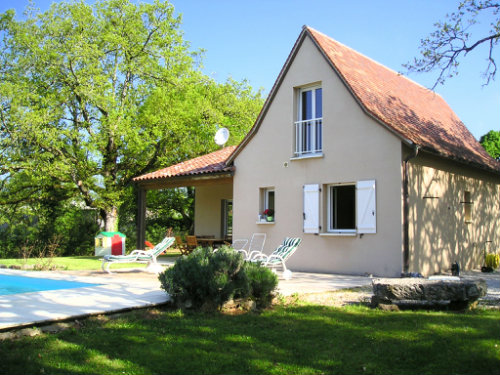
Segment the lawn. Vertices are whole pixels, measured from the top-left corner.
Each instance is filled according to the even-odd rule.
[[[13,265],[15,266],[24,267],[24,265],[32,266],[36,264],[48,264],[57,266],[57,269],[62,270],[97,270],[101,269],[102,257],[88,256],[69,256],[67,257],[39,258],[30,258],[25,261],[24,259],[0,259],[0,265],[4,265],[8,267]],[[112,269],[123,268],[133,268],[146,267],[146,265],[142,263],[116,263],[112,265]],[[167,254],[159,257],[158,259],[180,256],[180,252],[175,251],[175,249],[167,252]]]
[[[238,315],[191,313],[165,309],[138,310],[111,318],[103,317],[84,320],[79,327],[57,333],[0,342],[0,374],[32,373],[64,374],[304,374],[498,374],[500,370],[500,311],[479,309],[463,313],[414,311],[386,312],[362,306],[353,306],[340,308],[296,303],[292,305],[277,305],[272,310]]]

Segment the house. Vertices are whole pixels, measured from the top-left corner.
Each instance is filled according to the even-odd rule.
[[[195,211],[195,234],[223,235],[229,204],[232,209],[232,232],[234,238],[248,237],[255,232],[267,233],[267,248],[272,249],[286,236],[302,237],[301,249],[289,261],[290,268],[297,271],[398,276],[403,272],[418,272],[428,275],[449,270],[456,260],[464,270],[482,266],[484,251],[498,250],[500,238],[500,164],[489,156],[447,104],[440,96],[310,27],[304,27],[277,79],[252,129],[239,145],[136,178],[141,189],[187,185],[196,186]],[[270,222],[261,215],[268,207],[276,211]]]

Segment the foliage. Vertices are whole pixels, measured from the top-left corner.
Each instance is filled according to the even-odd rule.
[[[490,253],[486,255],[485,260],[485,265],[494,269],[498,268],[500,264],[500,254]]]
[[[191,306],[195,309],[213,310],[218,309],[233,296],[236,291],[247,285],[242,267],[244,262],[242,255],[227,248],[222,248],[215,252],[210,248],[198,248],[187,256],[179,258],[174,265],[159,275],[162,287],[172,298],[177,305]],[[238,291],[245,296],[247,291]]]
[[[480,143],[487,152],[491,156],[495,159],[500,161],[500,131],[491,130],[480,138]]]
[[[58,333],[2,341],[0,348],[0,374],[166,374],[409,374],[498,374],[500,359],[498,336],[500,325],[500,312],[496,310],[478,310],[461,313],[410,311],[393,313],[362,307],[336,308],[316,305],[296,306],[280,306],[257,314],[227,315],[152,309],[79,320],[77,326]]]
[[[36,255],[44,248],[53,244],[53,239],[57,237],[57,253],[61,255],[88,255],[94,252],[94,238],[99,229],[97,223],[95,210],[84,210],[71,204],[57,203],[51,216],[39,201],[29,206],[22,206],[6,207],[0,215],[0,258],[6,258],[13,257],[22,258],[26,248],[33,248],[32,255]]]
[[[31,204],[40,196],[49,199],[52,203],[64,201],[95,209],[108,230],[117,230],[117,214],[126,197],[126,190],[134,177],[157,168],[214,150],[217,146],[211,140],[217,124],[230,125],[234,137],[231,142],[237,143],[252,124],[261,105],[260,93],[256,93],[244,82],[230,81],[220,85],[199,71],[201,53],[190,51],[180,29],[180,17],[174,15],[174,7],[167,1],[134,4],[128,0],[99,0],[90,5],[82,0],[54,3],[44,14],[28,8],[26,20],[16,21],[14,11],[8,11],[0,16],[0,205]]]
[[[250,264],[244,261],[241,254],[225,246],[214,252],[211,248],[199,248],[187,256],[179,258],[173,267],[169,268],[159,276],[162,287],[173,299],[176,305],[191,307],[208,311],[220,309],[225,302],[232,298],[249,298],[256,301],[257,307],[267,307],[271,303],[272,294],[278,283],[277,277],[269,270],[258,264]]]
[[[428,72],[438,69],[439,73],[433,88],[444,83],[446,79],[457,75],[461,59],[473,50],[479,50],[482,45],[488,46],[486,57],[487,64],[483,74],[486,85],[495,78],[497,70],[495,48],[500,40],[500,4],[494,0],[464,0],[459,3],[458,10],[446,16],[446,20],[435,23],[435,30],[426,38],[421,40],[420,50],[422,57],[414,59],[413,63],[404,65],[409,71]],[[489,30],[478,32],[482,35],[477,35],[480,22],[489,23]]]
[[[17,21],[13,10],[0,14],[0,218],[0,256],[15,256],[25,239],[47,241],[54,235],[62,234],[63,253],[87,254],[91,251],[93,238],[98,231],[97,224],[104,223],[106,230],[120,230],[128,234],[127,247],[135,246],[135,194],[131,182],[135,176],[217,149],[212,138],[218,123],[231,129],[229,144],[237,144],[251,127],[262,105],[261,92],[254,92],[246,81],[218,83],[200,72],[202,51],[191,51],[181,32],[181,17],[174,15],[174,6],[167,1],[133,3],[128,0],[98,0],[90,5],[82,0],[71,2],[55,2],[46,13],[28,7],[25,20]],[[167,227],[187,231],[192,224],[192,191],[180,192],[175,190],[164,195],[160,192],[150,192],[151,203],[149,212],[153,212],[149,236],[153,243]]]
[[[249,293],[251,299],[255,301],[258,308],[265,308],[271,305],[274,295],[273,293],[278,285],[278,276],[270,270],[259,263],[251,262],[245,262],[244,267],[244,271],[248,280],[250,292]]]

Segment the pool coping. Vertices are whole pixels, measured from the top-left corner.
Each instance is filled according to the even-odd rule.
[[[44,325],[59,321],[80,319],[94,315],[115,313],[133,309],[155,306],[168,302],[169,297],[160,287],[159,281],[154,278],[150,280],[144,279],[129,279],[119,276],[110,278],[95,276],[81,276],[55,272],[10,270],[6,269],[0,269],[0,274],[59,280],[74,281],[99,285],[85,287],[34,292],[16,294],[0,295],[0,332],[37,325]]]

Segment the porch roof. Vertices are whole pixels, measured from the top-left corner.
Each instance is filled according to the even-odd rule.
[[[229,146],[217,151],[204,155],[152,172],[134,178],[133,181],[143,186],[149,186],[158,188],[176,186],[199,185],[214,179],[218,180],[223,179],[232,178],[234,171],[234,166],[225,164],[237,146]]]

